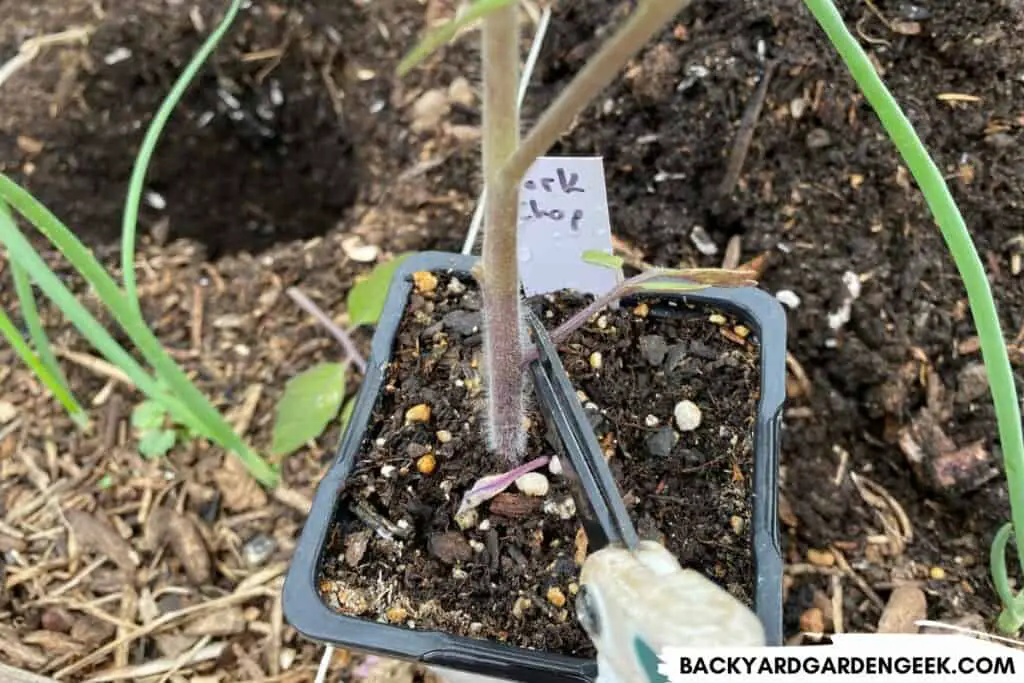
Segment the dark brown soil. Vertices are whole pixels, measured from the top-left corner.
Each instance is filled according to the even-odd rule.
[[[809,549],[840,551],[876,594],[873,599],[847,581],[844,629],[871,632],[894,582],[918,582],[928,597],[929,619],[979,618],[990,625],[998,606],[988,573],[987,548],[996,530],[1008,517],[1005,480],[1000,477],[961,496],[947,496],[919,483],[897,443],[898,430],[916,417],[925,400],[924,377],[936,376],[950,398],[962,388],[961,371],[980,362],[962,284],[922,198],[874,116],[801,2],[726,3],[696,2],[676,28],[665,32],[577,123],[554,152],[604,155],[614,232],[655,265],[719,266],[729,238],[739,237],[743,260],[765,255],[764,289],[796,291],[802,301],[789,315],[789,348],[808,381],[793,379],[782,446],[784,513],[788,562],[806,565],[787,580],[787,633],[797,633],[800,614],[831,592],[828,566],[806,567]],[[984,258],[1008,341],[1019,340],[1024,317],[1024,286],[1013,270],[1011,241],[1020,234],[1010,208],[1024,201],[1024,152],[1019,88],[1010,75],[1024,72],[1024,14],[1009,2],[911,4],[888,0],[873,4],[889,26],[865,4],[845,4],[844,11],[946,176]],[[578,0],[563,4],[540,62],[537,93],[556,93],[596,48],[598,32],[618,20],[625,3]],[[762,40],[767,61],[778,60],[738,185],[724,198],[717,194],[740,121],[765,68],[756,54]],[[958,447],[980,439],[994,466],[1000,467],[999,444],[989,395],[955,403],[940,424]],[[881,484],[912,521],[912,541],[876,543],[892,510],[879,510],[860,493],[849,472]],[[864,281],[847,326],[833,333],[826,318],[840,306],[847,270]],[[719,248],[717,255],[702,255],[688,237],[694,225],[703,225]],[[920,33],[910,36],[891,29],[894,21],[917,21]],[[941,93],[964,93],[979,99],[972,102],[942,102]],[[1020,353],[1014,352],[1020,386]]]
[[[567,480],[542,467],[551,487],[544,497],[526,497],[514,487],[479,508],[477,519],[463,530],[454,518],[464,493],[481,477],[510,469],[487,451],[481,424],[484,397],[480,376],[479,291],[471,278],[461,281],[441,273],[435,291],[414,290],[399,328],[383,389],[341,503],[342,517],[334,526],[321,570],[321,590],[327,603],[342,612],[427,630],[436,630],[570,655],[593,656],[593,647],[573,616],[572,599],[579,570],[577,543],[585,543]],[[553,454],[545,439],[544,419],[534,408],[529,414],[528,459]],[[361,503],[409,535],[386,539],[348,509]],[[407,412],[429,406],[427,422],[409,422]]]
[[[845,631],[872,631],[893,583],[912,580],[926,590],[930,619],[978,618],[990,627],[998,608],[984,559],[991,538],[1008,513],[1003,478],[951,499],[918,482],[896,439],[926,402],[921,378],[936,377],[952,399],[980,360],[961,282],[925,206],[876,120],[800,1],[734,3],[712,0],[695,3],[580,119],[554,152],[604,156],[613,229],[640,257],[657,264],[720,265],[727,239],[738,237],[743,261],[768,254],[761,284],[768,290],[792,289],[802,300],[789,316],[793,373],[783,441],[783,521],[787,534],[789,633],[807,606],[828,604],[840,573]],[[247,314],[276,277],[312,289],[321,305],[343,320],[345,291],[364,266],[345,258],[341,237],[351,236],[382,247],[381,260],[402,250],[459,249],[479,186],[479,149],[470,135],[455,136],[449,125],[478,126],[479,102],[458,105],[436,128],[413,134],[411,106],[426,88],[448,88],[458,76],[479,82],[473,37],[444,51],[403,82],[392,77],[397,60],[430,18],[452,15],[456,3],[404,0],[364,3],[254,1],[165,134],[152,179],[167,201],[169,236],[193,235],[211,243],[211,251],[260,250],[259,226],[274,225],[277,235],[335,231],[321,242],[289,244],[270,260],[230,261],[222,315]],[[98,27],[91,44],[51,47],[3,86],[0,162],[93,244],[116,234],[131,161],[156,102],[225,6],[218,0],[189,2],[68,0],[22,3],[0,1],[0,45],[9,57],[25,38],[88,23]],[[1024,192],[1024,153],[1019,75],[1024,72],[1024,20],[1017,2],[921,3],[879,0],[842,7],[948,179],[981,250],[1009,341],[1019,345],[1024,315],[1024,284],[1012,265]],[[290,348],[295,321],[283,321],[276,337],[263,321],[223,332],[224,340],[190,360],[227,407],[255,383],[277,388],[304,357]],[[595,0],[559,0],[527,99],[528,122],[564,86],[631,3]],[[105,443],[77,439],[34,382],[9,358],[4,397],[22,409],[23,428],[3,441],[6,454],[23,444],[85,464]],[[217,72],[241,83],[247,112],[277,77],[286,101],[275,121],[288,153],[244,132],[221,113],[203,129],[197,118],[216,104]],[[3,658],[38,670],[63,658],[34,644],[36,620],[30,604],[69,578],[59,568],[35,585],[21,584],[3,613],[5,639],[25,648]],[[759,40],[768,60],[778,60],[739,181],[725,202],[717,193],[738,124],[760,78]],[[192,280],[178,272],[178,246],[143,249],[149,306],[165,303],[179,315],[161,314],[159,334],[178,334],[191,324],[166,290]],[[940,427],[959,447],[979,440],[998,466],[999,445],[989,399],[952,400]],[[229,681],[273,676],[264,639],[247,632],[230,637]],[[914,528],[910,539],[879,542],[894,514],[858,492],[851,473],[883,486]],[[293,24],[302,26],[277,68],[259,85],[253,73],[270,61],[241,61],[242,52],[277,48]],[[826,318],[837,309],[847,270],[864,281],[848,324],[836,334]],[[88,482],[70,487],[59,503],[115,510],[121,505]],[[37,495],[35,469],[17,464],[5,470],[5,497]],[[228,540],[217,559],[238,583],[236,540],[246,538],[234,519],[228,529],[206,530]],[[33,541],[22,555],[35,564],[62,557],[63,537]],[[106,379],[77,366],[69,368],[73,388],[92,397]],[[315,671],[316,648],[298,643],[285,627],[284,647],[299,650],[296,668]],[[705,226],[720,253],[704,256],[689,240],[693,225]],[[318,477],[317,457],[288,460],[306,488]],[[98,668],[153,659],[141,649],[109,654]],[[54,339],[81,352],[58,313],[47,317]],[[28,536],[60,525],[49,519],[7,522]],[[345,96],[340,118],[323,74],[325,65]],[[160,237],[161,214],[146,207],[143,234]],[[122,42],[134,52],[129,60],[108,67],[103,59]],[[109,617],[143,625],[144,615],[120,616],[120,605],[110,604]],[[290,539],[303,515],[297,512],[276,534]],[[100,596],[86,584],[74,598],[87,605]],[[169,582],[185,581],[175,564],[162,563]],[[255,420],[265,432],[272,408],[262,404]],[[361,190],[354,209],[341,211],[352,186]],[[4,310],[17,310],[10,287],[4,284]],[[204,31],[191,28],[193,6],[205,21]],[[853,573],[831,566],[842,552]],[[262,600],[269,634],[273,599]],[[910,35],[896,21],[915,21],[919,31]],[[194,282],[222,269],[208,264]],[[940,100],[942,93],[969,95],[970,99]],[[100,249],[105,263],[116,263],[116,254]],[[257,355],[239,357],[238,344]]]
[[[752,604],[753,572],[750,546],[751,492],[753,457],[752,431],[758,396],[758,357],[756,347],[732,331],[738,324],[710,310],[679,307],[675,303],[652,300],[606,311],[573,333],[559,348],[561,360],[583,403],[639,535],[663,543],[684,565],[705,573],[748,604]],[[546,326],[554,328],[590,300],[564,293],[535,300]],[[674,406],[684,400],[693,402],[702,412],[698,428],[681,431],[673,418]]]

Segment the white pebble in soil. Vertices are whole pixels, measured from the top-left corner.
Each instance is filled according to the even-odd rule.
[[[574,499],[571,496],[561,501],[547,500],[542,507],[544,513],[555,516],[562,520],[571,520],[576,514],[576,507]]]
[[[702,415],[700,408],[694,403],[688,400],[683,400],[676,404],[673,413],[677,426],[680,430],[685,432],[695,430],[701,425]]]
[[[563,471],[562,465],[558,456],[553,456],[549,462],[548,469],[551,474],[557,476],[561,475]]]
[[[470,508],[455,516],[455,521],[460,529],[465,530],[475,527],[477,525],[478,517],[478,511],[474,508]]]
[[[546,476],[538,472],[529,472],[518,478],[515,483],[518,490],[527,496],[538,497],[543,497],[549,492],[549,483]]]
[[[800,297],[796,293],[791,290],[779,290],[776,294],[776,299],[790,309],[795,309],[800,305],[801,301]]]

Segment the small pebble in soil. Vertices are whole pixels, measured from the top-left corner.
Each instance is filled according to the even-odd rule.
[[[690,235],[691,240],[700,253],[706,256],[715,256],[719,251],[718,247],[704,228],[698,225],[693,228]]]
[[[548,589],[546,596],[548,602],[557,607],[563,607],[566,603],[566,597],[563,592],[559,587],[552,587]]]
[[[474,552],[479,553],[483,552],[485,548],[485,543],[475,540],[470,540],[469,543]]]
[[[937,567],[932,567],[929,571],[929,577],[934,580],[942,580],[946,578],[946,573],[944,569],[936,566]]]
[[[590,355],[589,359],[589,363],[592,369],[597,370],[601,369],[603,362],[602,353],[595,351]]]
[[[823,148],[829,146],[831,143],[831,136],[826,130],[819,128],[815,128],[809,132],[806,138],[806,144],[809,149],[814,150]]]
[[[608,323],[607,316],[602,315],[597,318],[597,327],[602,330],[608,328]]]
[[[408,615],[408,613],[406,609],[400,606],[393,606],[386,611],[385,615],[389,622],[394,623],[401,623],[405,621]]]
[[[656,427],[660,424],[660,420],[656,415],[648,414],[645,419],[645,425],[650,428]]]
[[[445,315],[442,320],[444,328],[452,331],[464,337],[468,337],[480,331],[482,320],[482,313],[478,311],[474,311],[454,310]]]
[[[662,427],[652,432],[645,440],[645,447],[649,455],[656,457],[668,457],[679,438],[675,431],[670,427]]]
[[[830,567],[834,565],[836,560],[834,554],[828,550],[821,550],[812,548],[807,551],[807,559],[810,564],[822,567]]]
[[[645,335],[639,338],[639,349],[641,354],[650,365],[656,367],[661,365],[664,361],[668,348],[665,338],[659,335]]]
[[[796,293],[791,290],[779,290],[775,295],[777,300],[784,305],[791,309],[795,309],[800,305],[801,301],[800,297]]]
[[[464,580],[468,577],[468,573],[464,570],[459,567],[454,567],[452,570],[452,577],[457,580]]]
[[[491,523],[489,519],[485,519],[479,523],[478,528],[480,532],[485,532],[491,529]]]
[[[446,444],[452,441],[452,435],[450,431],[445,430],[441,430],[436,433],[436,437],[438,441],[442,444]]]
[[[461,281],[453,277],[449,282],[446,289],[448,293],[455,295],[459,295],[465,293],[466,287]]]
[[[589,401],[589,398],[586,393],[581,390],[577,390],[576,395],[580,403],[585,403]]]
[[[730,519],[730,525],[737,536],[742,535],[745,525],[743,518],[737,515],[733,515]]]
[[[987,372],[983,363],[975,362],[967,365],[960,371],[957,377],[957,389],[955,398],[958,403],[969,403],[985,396],[989,388],[989,381]]]
[[[427,453],[419,458],[416,465],[418,470],[421,474],[428,475],[434,472],[437,463],[435,456],[431,453]]]
[[[750,333],[750,329],[743,325],[738,325],[733,328],[733,332],[742,339],[745,339]]]
[[[380,475],[385,478],[389,478],[396,472],[397,468],[392,465],[383,465],[380,469]]]
[[[512,615],[518,619],[522,619],[526,611],[532,607],[532,602],[529,598],[523,597],[519,597],[515,602],[512,608]]]
[[[361,530],[348,535],[345,539],[345,548],[344,555],[346,563],[351,567],[357,567],[365,554],[371,537],[371,532],[368,530]]]
[[[812,607],[800,615],[800,627],[802,632],[813,634],[820,634],[825,632],[825,619],[823,611],[817,607]]]
[[[636,306],[633,310],[633,314],[641,318],[646,318],[649,313],[649,308],[648,304],[642,302]]]
[[[41,617],[41,624],[44,629],[50,631],[66,633],[70,631],[75,621],[71,614],[62,608],[48,608],[43,613]]]
[[[538,472],[529,472],[518,478],[515,482],[516,488],[525,495],[535,497],[542,497],[548,494],[549,488],[549,483],[546,476]]]
[[[277,544],[274,539],[264,534],[257,534],[251,538],[243,545],[242,552],[242,556],[247,566],[251,568],[263,565],[277,549]]]
[[[712,313],[708,319],[710,323],[717,325],[724,325],[727,321],[725,316],[720,313]]]
[[[456,515],[454,519],[455,523],[460,529],[465,530],[475,527],[477,524],[479,515],[476,508],[470,508]]]
[[[574,596],[578,594],[579,589],[579,585],[574,582],[568,585],[568,588],[570,595]]]
[[[429,405],[422,403],[411,407],[405,412],[405,420],[406,424],[417,423],[425,423],[430,419],[431,411]]]
[[[437,559],[446,564],[453,564],[470,560],[473,554],[472,549],[464,537],[459,532],[445,532],[431,535],[428,540],[428,552]]]
[[[563,469],[560,460],[557,456],[553,456],[549,462],[548,467],[550,473],[557,476],[563,474]]]
[[[432,273],[428,271],[418,271],[412,275],[415,291],[420,294],[428,294],[436,290],[438,283],[438,278]]]
[[[555,516],[562,520],[570,520],[576,515],[576,506],[573,497],[568,497],[559,502],[551,500],[546,501],[543,506],[543,511],[547,514]]]
[[[688,400],[683,400],[676,404],[673,411],[676,424],[681,431],[692,431],[696,429],[701,425],[702,415],[700,408],[694,403]]]

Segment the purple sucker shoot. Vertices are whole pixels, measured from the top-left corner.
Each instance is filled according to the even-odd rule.
[[[456,516],[457,517],[491,499],[504,491],[519,478],[526,474],[542,467],[550,461],[550,456],[541,456],[504,473],[489,475],[480,478],[464,495],[460,503]]]

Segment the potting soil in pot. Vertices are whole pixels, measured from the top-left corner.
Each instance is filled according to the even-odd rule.
[[[559,355],[590,420],[639,535],[663,543],[684,565],[701,571],[748,604],[752,604],[753,571],[750,532],[753,455],[753,426],[756,416],[759,382],[758,351],[746,328],[724,314],[704,308],[690,309],[676,302],[661,304],[655,300],[603,311],[558,345]],[[570,292],[534,298],[530,304],[550,331],[592,300]]]
[[[320,566],[320,592],[326,604],[342,613],[419,630],[434,630],[582,657],[594,656],[592,645],[576,621],[572,602],[587,540],[576,517],[568,482],[545,466],[536,471],[548,485],[535,476],[525,494],[514,485],[479,508],[469,523],[454,518],[463,494],[482,476],[508,471],[513,465],[487,451],[482,424],[485,397],[482,384],[481,301],[477,285],[469,276],[461,279],[442,273],[415,273],[415,286],[394,341],[393,355],[361,449],[347,482]],[[554,455],[546,425],[530,398],[527,460]]]

